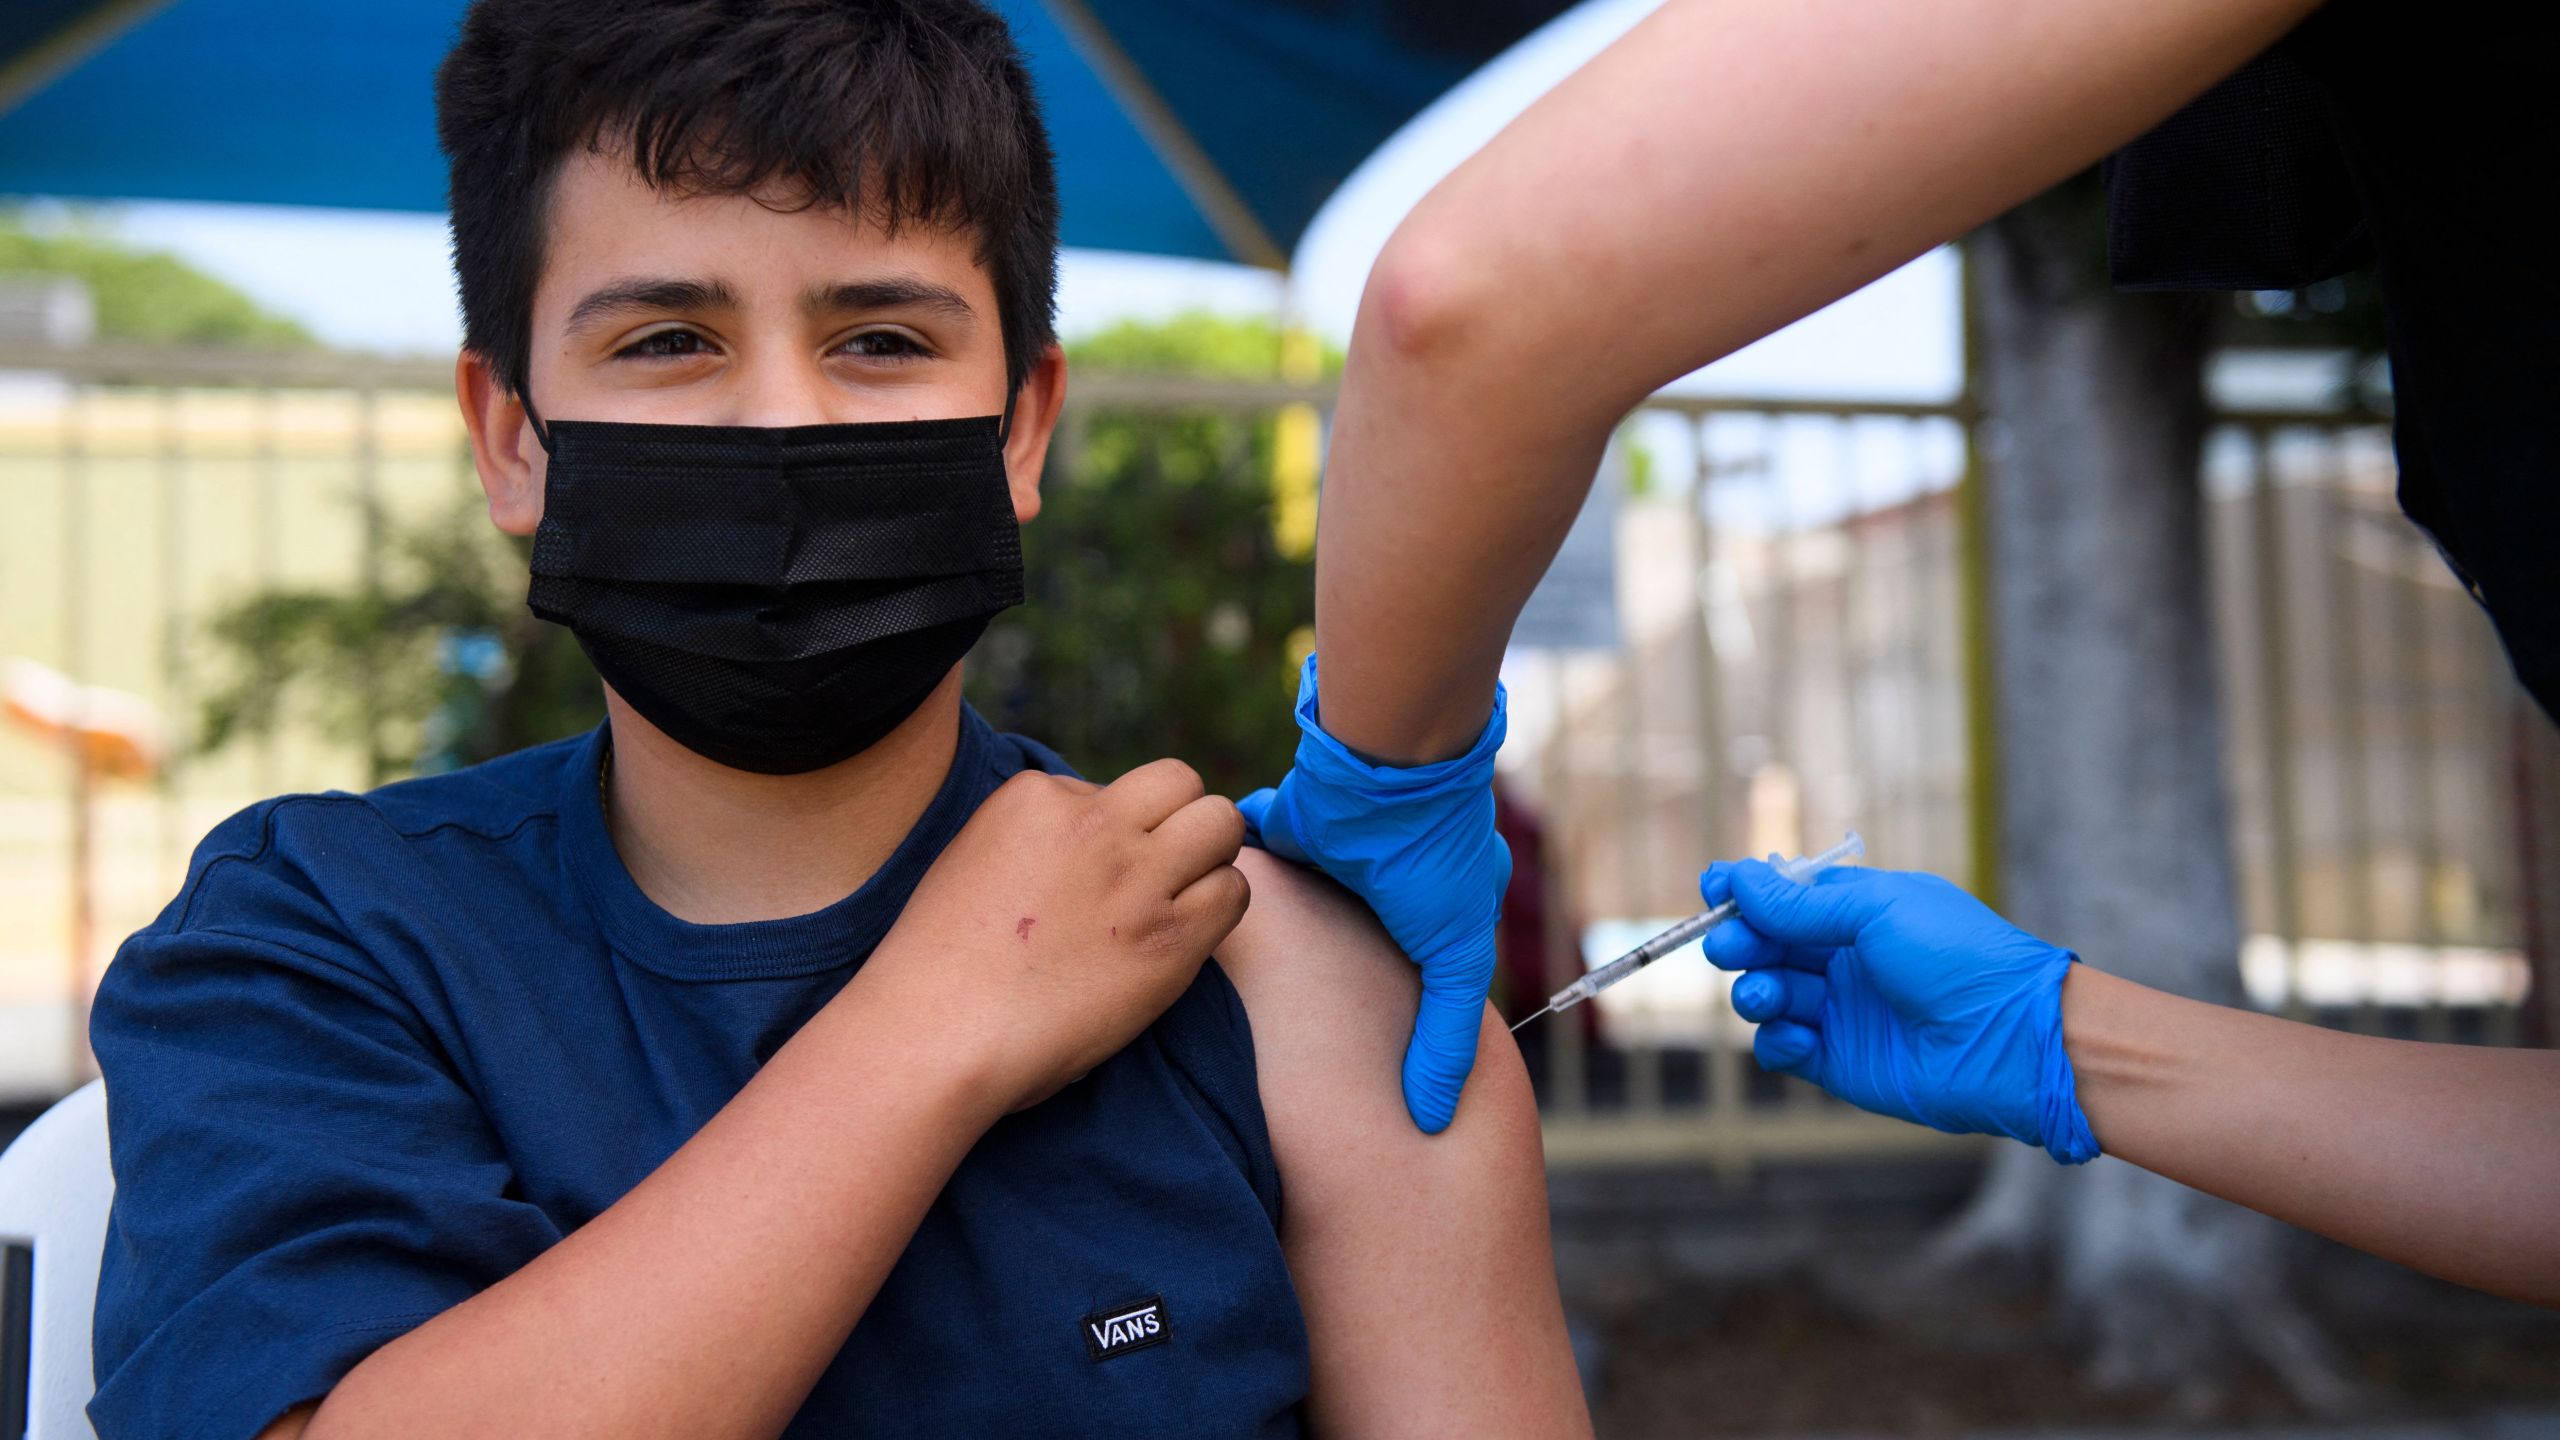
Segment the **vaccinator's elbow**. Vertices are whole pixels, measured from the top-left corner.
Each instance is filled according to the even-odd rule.
[[[1379,357],[1401,365],[1441,367],[1468,355],[1470,336],[1483,330],[1490,297],[1484,293],[1479,255],[1462,241],[1415,225],[1411,219],[1392,236],[1372,268],[1362,298],[1354,348],[1374,347]]]

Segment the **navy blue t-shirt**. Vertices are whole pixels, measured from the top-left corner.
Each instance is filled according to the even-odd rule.
[[[94,1332],[99,1391],[89,1411],[102,1437],[248,1437],[286,1408],[323,1394],[370,1351],[508,1275],[621,1197],[707,1122],[848,978],[889,928],[930,862],[996,785],[1021,769],[1064,770],[1054,754],[966,714],[951,775],[889,862],[854,895],[807,917],[709,927],[679,920],[644,897],[611,847],[598,794],[604,731],[367,794],[291,795],[234,815],[202,842],[179,897],[121,949],[98,994],[91,1033],[107,1086],[116,1188]],[[1305,1329],[1277,1237],[1279,1194],[1241,1002],[1214,961],[1163,1018],[1084,1080],[989,1130],[957,1170],[787,1434],[1295,1434],[1309,1370]],[[1098,1347],[1087,1326],[1135,1314]]]

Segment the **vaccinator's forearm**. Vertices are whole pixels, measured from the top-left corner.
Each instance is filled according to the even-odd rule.
[[[1326,729],[1371,758],[1408,763],[1459,753],[1482,728],[1507,634],[1580,504],[1610,429],[1652,390],[1853,290],[2109,153],[2274,41],[2315,6],[2313,0],[1946,0],[1885,6],[1861,0],[1672,0],[1533,106],[1428,195],[1392,238],[1369,279],[1351,346],[1320,516],[1317,623]]]
[[[2414,1043],[2341,1033],[2169,995],[2077,965],[2063,989],[2065,1036],[2083,1109],[2106,1152],[2186,1184],[2457,1283],[2543,1305],[2560,1303],[2560,1052]]]

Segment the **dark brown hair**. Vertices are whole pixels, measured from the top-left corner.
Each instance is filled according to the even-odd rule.
[[[675,194],[755,194],[777,186],[799,205],[841,207],[873,216],[890,229],[915,221],[971,231],[996,294],[1011,393],[1054,335],[1058,206],[1052,153],[1024,63],[1002,19],[971,0],[474,0],[437,78],[438,130],[449,165],[452,247],[468,347],[488,360],[501,383],[521,392],[529,370],[531,301],[544,259],[548,195],[562,161],[580,145],[625,150],[650,186]]]

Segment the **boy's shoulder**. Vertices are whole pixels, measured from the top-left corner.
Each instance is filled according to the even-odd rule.
[[[995,779],[999,781],[1026,770],[1035,772],[1083,778],[1081,771],[1061,756],[1055,749],[1033,736],[997,728],[971,707],[963,710],[963,725],[976,728],[984,737],[983,754]]]
[[[361,794],[339,791],[289,793],[253,803],[217,824],[196,846],[184,885],[154,928],[182,931],[194,924],[217,923],[232,910],[263,911],[294,897],[317,902],[342,885],[397,886],[415,843],[448,831],[498,841],[557,814],[568,770],[585,751],[587,737],[570,737],[446,773],[400,781]]]
[[[1355,896],[1317,870],[1285,861],[1250,845],[1239,853],[1236,863],[1250,881],[1252,895],[1247,913],[1217,953],[1228,969],[1245,971],[1253,989],[1276,998],[1348,987],[1341,997],[1346,1008],[1387,1005],[1410,1010],[1418,1004],[1419,976],[1372,914]]]
[[[1248,913],[1216,953],[1242,999],[1251,1025],[1265,1106],[1285,1171],[1293,1149],[1374,1145],[1382,1157],[1421,1139],[1404,1108],[1399,1075],[1420,999],[1419,974],[1366,905],[1325,875],[1247,847],[1236,861],[1253,888]],[[1514,1045],[1489,1008],[1480,1037],[1480,1060],[1460,1105],[1520,1111],[1527,1092]]]
[[[595,738],[591,731],[503,755],[468,767],[391,783],[355,798],[372,808],[395,832],[413,838],[441,829],[466,829],[495,839],[533,817],[555,815],[573,770],[587,760]]]

